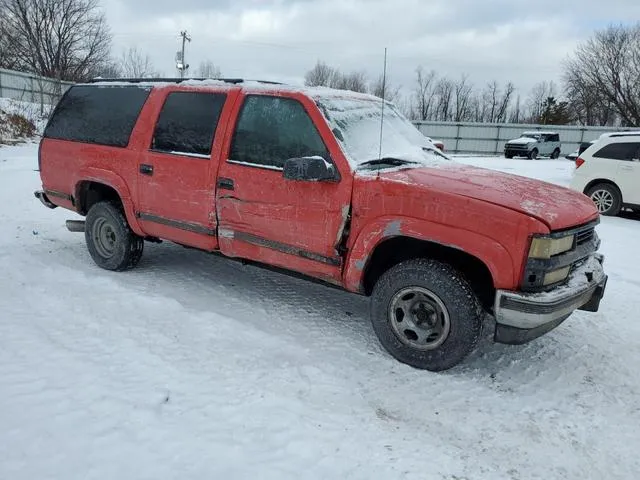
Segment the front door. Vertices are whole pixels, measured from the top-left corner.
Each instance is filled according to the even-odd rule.
[[[350,207],[352,179],[344,157],[331,158],[326,141],[333,142],[329,128],[315,105],[304,97],[295,98],[262,95],[245,95],[228,150],[230,154],[221,163],[218,175],[216,201],[219,226],[220,249],[226,255],[250,259],[286,268],[337,283],[340,279],[342,263],[338,247]],[[340,180],[323,182],[290,181],[283,178],[283,168],[286,158],[319,156],[332,163],[341,175]]]
[[[226,97],[225,93],[175,91],[168,94],[156,123],[150,147],[141,154],[139,162],[139,210],[137,214],[143,230],[149,235],[204,249],[211,250],[217,247],[213,178],[215,174],[215,167],[211,160],[212,144],[220,116]]]

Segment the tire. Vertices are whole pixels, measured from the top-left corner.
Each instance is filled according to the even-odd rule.
[[[94,204],[90,209],[86,217],[85,226],[85,240],[90,254],[95,263],[101,268],[112,271],[123,271],[135,267],[139,262],[142,256],[144,245],[144,240],[132,231],[121,208],[113,203],[104,201]]]
[[[602,183],[589,188],[585,193],[589,196],[596,206],[600,214],[606,216],[617,216],[620,212],[622,208],[622,196],[618,188],[612,184]]]
[[[558,159],[560,157],[561,151],[559,149],[555,149],[551,155],[551,158],[554,159]]]
[[[513,159],[514,155],[512,154],[505,154],[505,157],[508,159]]]
[[[529,159],[530,159],[534,160],[538,158],[538,154],[539,152],[537,148],[534,148],[529,154]]]
[[[476,348],[482,332],[483,310],[477,297],[462,275],[448,265],[431,259],[414,259],[397,264],[382,275],[373,289],[370,306],[370,315],[374,331],[383,347],[397,360],[413,367],[436,372],[449,369],[458,364]],[[403,314],[409,309],[411,317]]]

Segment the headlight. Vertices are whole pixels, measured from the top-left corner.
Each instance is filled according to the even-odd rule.
[[[569,266],[563,268],[552,271],[545,274],[544,279],[543,285],[545,286],[557,283],[566,279],[570,272],[571,267]]]
[[[532,241],[529,253],[529,258],[542,259],[548,259],[554,256],[568,251],[573,248],[574,240],[574,235],[558,238],[536,237]]]

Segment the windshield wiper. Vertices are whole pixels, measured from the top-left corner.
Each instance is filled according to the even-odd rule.
[[[419,164],[419,162],[390,157],[381,158],[370,160],[360,163],[359,167],[366,166],[372,166],[393,167],[406,165],[413,164]]]

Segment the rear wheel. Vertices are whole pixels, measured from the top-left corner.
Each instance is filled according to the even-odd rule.
[[[558,159],[561,153],[560,149],[555,149],[552,154],[551,157],[553,159]]]
[[[129,226],[122,210],[112,202],[103,201],[95,204],[91,207],[87,215],[85,225],[85,238],[90,255],[97,265],[107,270],[122,271],[135,267],[140,260],[143,252],[144,240],[133,232]]]
[[[536,159],[538,158],[538,154],[539,152],[537,148],[534,148],[529,154],[529,159]]]
[[[620,213],[622,206],[622,196],[618,188],[610,184],[597,184],[589,189],[586,193],[589,196],[596,206],[600,214],[606,216],[615,216]]]
[[[393,267],[382,275],[373,289],[370,314],[374,330],[384,348],[396,359],[415,368],[437,371],[446,370],[460,363],[476,346],[481,334],[483,312],[476,295],[461,274],[446,264],[431,259],[417,259],[403,262]]]

